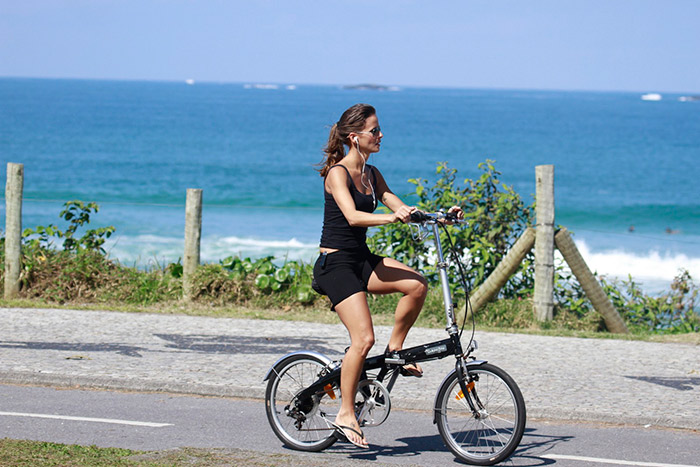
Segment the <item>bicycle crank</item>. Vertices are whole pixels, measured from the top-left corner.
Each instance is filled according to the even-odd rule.
[[[359,382],[355,400],[355,409],[357,418],[360,425],[372,427],[381,425],[388,417],[391,409],[390,393],[383,384],[375,380],[364,380]]]

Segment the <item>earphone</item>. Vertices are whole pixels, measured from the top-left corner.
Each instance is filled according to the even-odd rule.
[[[365,188],[369,188],[371,192],[373,203],[373,211],[377,206],[377,202],[374,188],[368,174],[367,177],[367,183],[370,185],[365,184],[364,178],[366,174],[365,173],[365,168],[367,160],[364,155],[362,157],[363,163],[361,171],[361,177],[360,179],[362,184]],[[359,147],[359,139],[356,135],[353,140],[357,146],[358,151],[362,154]]]

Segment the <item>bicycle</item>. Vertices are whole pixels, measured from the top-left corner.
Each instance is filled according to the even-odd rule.
[[[448,373],[438,388],[433,411],[433,420],[445,445],[459,460],[476,465],[494,465],[510,457],[521,441],[526,424],[526,408],[522,394],[514,380],[502,369],[472,355],[477,348],[472,325],[472,335],[464,352],[461,342],[462,333],[455,322],[453,302],[439,232],[439,225],[444,228],[445,222],[460,222],[452,214],[415,212],[410,221],[432,231],[446,317],[448,338],[398,351],[367,358],[355,397],[355,412],[361,427],[379,426],[388,418],[391,408],[390,394],[404,365],[445,358],[451,355],[455,357],[455,369]],[[268,381],[265,398],[267,418],[276,436],[289,448],[304,451],[322,451],[343,437],[332,424],[340,404],[340,374],[342,361],[334,361],[322,354],[312,351],[297,351],[280,358],[269,370],[264,380]],[[467,289],[461,264],[450,239],[450,247],[461,274],[462,286]]]

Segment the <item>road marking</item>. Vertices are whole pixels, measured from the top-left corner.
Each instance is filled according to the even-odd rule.
[[[621,460],[598,458],[551,454],[546,454],[541,456],[542,457],[554,460],[571,460],[596,463],[623,465],[646,467],[700,467],[696,465],[674,464],[647,462],[642,462]]]
[[[81,421],[103,423],[137,426],[161,428],[167,426],[171,426],[174,424],[135,421],[114,419],[98,418],[81,417],[57,415],[9,412],[0,412],[0,416],[9,416],[22,417],[39,418],[63,420],[76,421]]]

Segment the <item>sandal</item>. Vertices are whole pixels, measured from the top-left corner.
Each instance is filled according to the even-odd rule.
[[[333,422],[329,422],[336,430],[337,433],[342,436],[345,440],[358,447],[364,449],[369,449],[369,444],[361,444],[354,441],[348,436],[348,431],[353,433],[361,437],[361,440],[365,438],[364,434],[361,430],[359,431],[349,426],[339,425]]]
[[[419,378],[423,376],[423,372],[421,368],[415,363],[409,363],[399,368],[399,373],[403,376],[411,377],[415,377]],[[398,357],[398,351],[390,351],[388,347],[385,350],[385,357]]]
[[[402,376],[421,378],[423,375],[423,371],[417,365],[413,363],[408,364],[403,366],[399,368],[399,371]]]

